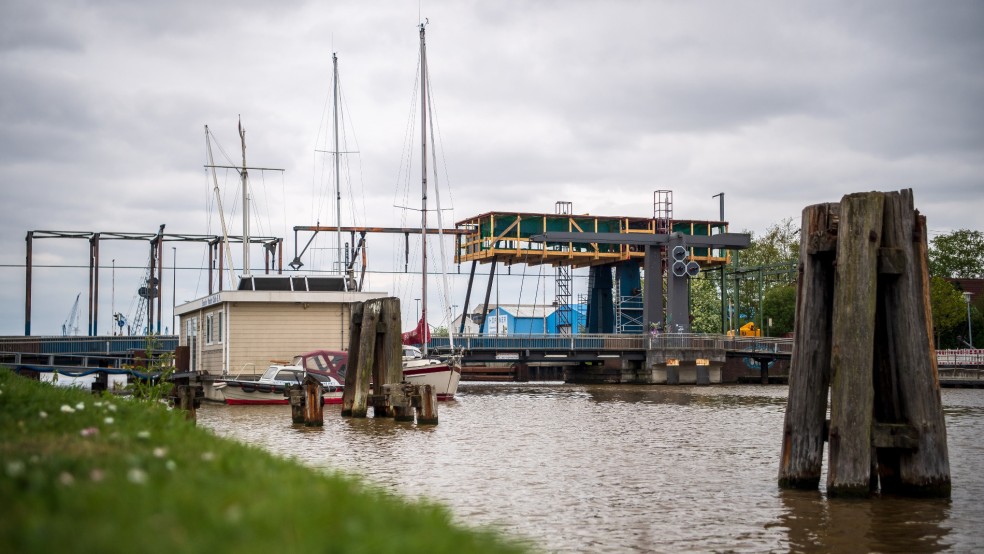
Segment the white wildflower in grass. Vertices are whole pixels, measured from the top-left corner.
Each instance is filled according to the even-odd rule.
[[[59,476],[58,480],[62,485],[69,486],[73,485],[75,480],[71,473],[66,472],[62,472]]]
[[[65,404],[60,407],[61,412],[68,413],[74,413],[75,409],[70,406],[66,404]]]
[[[150,437],[150,432],[145,430],[137,432],[137,438],[142,439],[149,439]]]
[[[201,459],[204,461],[208,462],[212,461],[216,458],[215,457],[214,453],[210,452],[203,452],[201,455]]]
[[[226,508],[224,515],[227,521],[231,523],[237,523],[241,520],[243,515],[243,511],[241,507],[237,504],[233,504]]]
[[[158,458],[162,458],[166,456],[167,452],[167,449],[163,447],[156,447],[153,451],[153,455]]]
[[[165,464],[166,469],[173,472],[176,468],[176,463],[172,460],[167,460]]]
[[[85,406],[84,402],[81,402],[81,401],[76,404],[75,409],[80,411],[84,409],[86,407]]]
[[[22,474],[25,469],[25,465],[23,461],[17,460],[12,460],[7,462],[6,467],[6,474],[10,477],[16,477]]]
[[[101,482],[105,477],[105,472],[101,469],[95,468],[90,471],[89,476],[91,481],[96,482]]]
[[[105,417],[104,420],[103,420],[105,424],[110,425],[114,423],[114,418],[112,417]]]
[[[116,405],[112,403],[108,403],[107,405],[107,409],[114,412],[117,410]]]
[[[93,404],[94,407],[102,407],[104,404],[104,402],[100,401],[95,401]]]
[[[39,413],[39,417],[42,419],[47,418],[48,414],[44,411],[40,411]]]
[[[86,427],[79,432],[82,437],[87,437],[95,435],[99,432],[98,428],[94,427]]]
[[[139,468],[131,468],[127,474],[127,479],[131,482],[135,484],[144,484],[147,480],[147,473]]]

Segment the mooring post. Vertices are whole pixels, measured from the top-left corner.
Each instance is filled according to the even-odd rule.
[[[878,472],[883,491],[921,496],[950,497],[951,486],[945,426],[933,340],[928,277],[928,256],[926,219],[915,211],[911,189],[886,194],[883,248],[879,261],[881,291],[878,318],[881,329],[875,358],[880,369],[876,374],[876,414],[880,424],[886,424],[912,441],[911,448],[897,448],[898,444],[890,442],[877,450]]]
[[[180,409],[186,411],[186,419],[196,423],[197,420],[196,408],[198,407],[198,401],[196,397],[196,386],[189,384],[181,384],[177,388]]]
[[[884,194],[876,192],[849,194],[842,199],[840,224],[838,232],[831,355],[832,378],[831,385],[831,419],[829,435],[829,463],[827,481],[827,494],[839,496],[866,496],[870,494],[872,461],[873,385],[872,381],[877,297],[877,267],[883,221]]]
[[[802,216],[794,332],[794,342],[789,375],[789,389],[784,423],[779,483],[782,488],[816,489],[820,482],[826,433],[825,424],[830,376],[830,358],[834,272],[839,206],[836,202],[809,206],[803,210]]]
[[[363,319],[365,302],[357,302],[352,304],[351,313],[348,358],[348,368],[345,378],[341,414],[344,418],[353,416],[353,408],[359,376],[357,369],[362,363],[360,350]]]
[[[284,395],[288,398],[288,402],[291,407],[291,418],[293,424],[301,424],[305,423],[305,402],[306,400],[304,388],[299,384],[293,384],[285,387]]]
[[[349,365],[349,371],[355,371],[356,380],[353,387],[352,408],[351,417],[366,417],[368,410],[368,398],[370,381],[375,359],[377,336],[377,325],[379,321],[381,303],[375,299],[364,302],[363,309],[361,331],[359,339],[359,358],[356,366]]]
[[[395,384],[383,385],[388,391],[389,404],[392,410],[395,421],[405,422],[414,420],[414,409],[411,398],[413,386],[405,383]]]
[[[304,403],[304,425],[310,427],[319,427],[324,425],[323,410],[323,388],[321,382],[311,375],[306,375],[303,383]]]
[[[402,382],[402,344],[400,298],[392,297],[379,299],[380,313],[375,346],[373,369],[373,409],[375,417],[393,417],[392,410],[387,404],[383,389],[383,385]]]
[[[437,396],[435,388],[431,385],[421,385],[419,388],[419,408],[417,416],[417,423],[421,425],[438,425],[438,411]]]

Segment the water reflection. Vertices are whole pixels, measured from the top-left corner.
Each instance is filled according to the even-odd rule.
[[[491,525],[531,539],[548,551],[573,552],[779,551],[937,552],[947,549],[969,551],[984,549],[978,522],[984,517],[984,448],[976,433],[984,423],[984,391],[944,392],[954,489],[952,502],[890,498],[855,501],[825,498],[824,491],[781,491],[776,487],[786,387],[738,386],[689,387],[499,383],[462,385],[458,401],[440,404],[440,425],[418,426],[386,419],[341,419],[337,406],[325,406],[325,428],[292,427],[288,406],[232,407],[209,404],[199,412],[200,425],[324,470],[356,474],[381,487],[409,496],[435,499],[448,505],[458,520],[471,525]]]

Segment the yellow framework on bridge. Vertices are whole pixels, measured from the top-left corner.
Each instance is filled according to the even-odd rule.
[[[584,267],[644,258],[644,248],[640,246],[581,242],[547,243],[532,242],[529,237],[549,232],[634,233],[656,235],[661,219],[615,216],[595,216],[587,214],[555,214],[504,212],[489,212],[456,223],[456,228],[466,232],[458,237],[458,246],[455,257],[456,262],[478,261],[483,263],[495,260],[509,265],[519,263],[531,265],[548,264],[556,266]],[[728,223],[721,221],[671,220],[670,230],[688,235],[707,236],[728,232]],[[691,258],[705,268],[717,267],[728,263],[728,251],[705,248],[690,248]]]

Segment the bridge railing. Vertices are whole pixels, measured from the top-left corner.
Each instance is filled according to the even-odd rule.
[[[792,352],[792,340],[784,338],[734,337],[720,335],[685,333],[665,333],[659,334],[579,334],[572,335],[540,334],[495,335],[468,334],[455,337],[455,347],[470,351],[530,350],[535,351],[597,351],[601,350],[622,351],[670,348],[683,349],[722,349],[732,351],[765,352],[788,354]],[[440,350],[449,348],[449,337],[431,337],[430,347]]]
[[[793,345],[793,339],[789,338],[784,338],[728,336],[725,339],[725,349],[734,352],[765,352],[789,355],[792,353]]]
[[[938,366],[984,366],[984,349],[960,349],[956,350],[936,350]]]
[[[505,350],[514,351],[525,350],[544,351],[619,350],[644,350],[647,346],[645,335],[589,334],[563,335],[551,334],[534,334],[500,335],[464,334],[454,338],[456,348],[462,348],[467,351],[485,350],[490,351]],[[450,346],[448,337],[432,337],[430,343],[431,348],[446,349]]]

